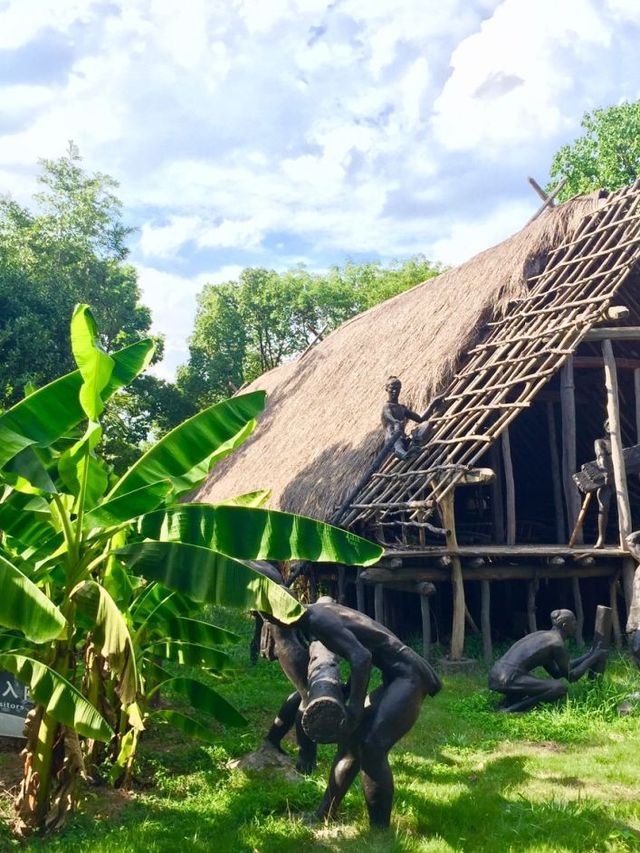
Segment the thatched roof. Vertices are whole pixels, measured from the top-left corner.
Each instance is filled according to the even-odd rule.
[[[603,204],[599,194],[581,196],[549,211],[510,238],[457,267],[383,303],[346,322],[302,358],[268,372],[245,390],[265,389],[268,394],[267,407],[252,438],[214,469],[207,483],[198,492],[195,499],[214,502],[257,489],[271,488],[270,507],[329,519],[372,462],[382,445],[380,418],[385,397],[384,384],[391,373],[403,379],[402,402],[421,413],[432,398],[450,380],[461,357],[484,333],[486,321],[504,311],[510,301],[525,296],[527,278],[541,269],[550,250],[571,235],[582,219]]]

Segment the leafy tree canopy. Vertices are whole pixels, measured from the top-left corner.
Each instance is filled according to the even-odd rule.
[[[581,125],[585,132],[572,143],[564,146],[555,154],[550,170],[551,181],[547,188],[549,192],[563,177],[568,180],[558,196],[559,200],[565,200],[577,194],[587,193],[600,188],[615,190],[633,182],[640,174],[640,101],[598,109],[584,115]]]
[[[194,331],[190,341],[189,363],[178,371],[178,386],[199,406],[208,405],[225,397],[243,384],[299,354],[319,335],[327,333],[349,318],[439,273],[443,269],[420,255],[403,262],[385,266],[378,262],[359,264],[348,262],[342,267],[334,266],[325,274],[313,274],[303,268],[297,268],[281,273],[261,268],[245,268],[237,281],[205,286],[199,297]]]

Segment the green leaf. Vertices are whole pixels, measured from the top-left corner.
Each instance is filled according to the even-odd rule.
[[[107,742],[114,736],[112,729],[100,714],[80,693],[77,689],[58,673],[44,664],[27,656],[15,654],[1,654],[0,659],[0,669],[11,672],[21,681],[28,686],[31,697],[35,703],[44,706],[46,713],[56,721],[73,729],[83,736]]]
[[[105,588],[92,580],[86,580],[74,588],[69,597],[76,602],[78,612],[84,615],[89,624],[93,640],[102,655],[106,659],[110,669],[118,676],[116,691],[123,705],[128,705],[135,701],[137,690],[137,676],[134,649],[128,627],[123,615]]]
[[[179,712],[172,710],[160,710],[154,712],[149,715],[149,719],[163,720],[187,736],[196,738],[213,745],[219,744],[219,736],[214,732],[193,718]]]
[[[165,681],[162,685],[163,692],[167,687],[188,700],[193,709],[197,711],[210,714],[223,724],[238,727],[246,726],[247,721],[229,702],[216,691],[204,683],[194,679],[183,677],[176,677]]]
[[[56,531],[53,525],[50,510],[46,501],[20,492],[12,492],[0,505],[0,529],[5,535],[13,537],[25,546],[40,545],[56,537]]]
[[[156,580],[168,587],[199,601],[233,607],[243,610],[257,610],[269,613],[284,623],[294,622],[303,615],[304,609],[284,588],[241,563],[203,547],[171,542],[144,542],[130,544],[116,551],[125,561],[132,571],[150,580]]]
[[[183,665],[205,668],[221,672],[233,668],[231,658],[225,653],[215,649],[195,644],[167,640],[153,643],[145,650],[147,654],[165,659]]]
[[[317,562],[335,562],[350,565],[370,565],[378,562],[384,551],[380,546],[345,530],[305,517],[256,507],[200,504],[182,504],[169,510],[150,513],[140,520],[139,531],[144,537],[163,541],[180,542],[211,548],[228,556],[246,560],[279,560],[305,559]]]
[[[98,345],[98,334],[96,324],[88,305],[80,304],[75,306],[71,321],[71,343],[73,355],[83,379],[79,397],[83,410],[90,421],[96,422],[105,407],[101,394],[110,380],[114,365],[113,359],[104,352]]]
[[[130,468],[116,484],[108,496],[109,500],[160,481],[169,479],[178,493],[196,486],[206,474],[211,459],[222,445],[235,437],[264,408],[265,396],[264,392],[259,391],[235,397],[212,406],[184,422],[161,439]]]
[[[272,493],[271,489],[263,489],[239,495],[220,502],[218,505],[241,506],[261,507],[268,501]]]
[[[106,464],[94,455],[93,451],[102,437],[102,430],[98,422],[91,421],[83,437],[59,457],[58,470],[60,477],[69,493],[76,497],[80,494],[82,481],[85,476],[85,464],[87,464],[86,483],[86,490],[84,502],[86,507],[92,508],[102,496],[108,487],[108,470]]]
[[[86,418],[78,398],[83,379],[79,371],[74,371],[37,390],[8,410],[0,416],[0,469],[24,448],[34,444],[43,447],[48,447]],[[153,352],[153,341],[145,340],[132,345],[112,355],[115,365],[110,381],[103,391],[102,396],[105,400],[119,388],[128,383],[147,365]]]
[[[169,479],[151,484],[103,502],[85,514],[83,521],[84,529],[90,529],[94,527],[108,527],[132,520],[144,514],[152,511],[161,504],[172,487]]]
[[[67,621],[60,611],[35,584],[0,554],[0,623],[6,627],[21,631],[29,641],[43,643],[58,638],[64,630]]]
[[[2,478],[16,490],[29,494],[36,494],[40,492],[55,494],[57,490],[45,467],[30,445],[14,456],[6,465],[2,473]]]
[[[240,641],[240,637],[232,632],[210,623],[196,619],[183,617],[163,612],[163,608],[158,608],[150,620],[150,624],[157,625],[163,637],[189,642],[212,648],[221,645],[235,644]]]

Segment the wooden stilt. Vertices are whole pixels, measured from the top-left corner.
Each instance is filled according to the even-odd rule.
[[[574,604],[574,610],[576,618],[576,633],[575,638],[577,646],[580,648],[584,646],[583,632],[584,628],[584,612],[579,578],[574,577],[571,579],[572,585],[572,589]]]
[[[561,468],[557,440],[557,435],[553,401],[547,401],[546,405],[548,436],[550,456],[556,535],[556,541],[559,543],[564,542],[566,529],[562,501]]]
[[[337,599],[339,604],[345,604],[345,592],[346,580],[345,576],[346,570],[344,566],[338,566],[337,571]]]
[[[516,538],[516,518],[515,495],[515,489],[512,460],[511,455],[509,429],[505,428],[501,435],[503,465],[505,484],[506,518],[506,538],[507,544],[515,544]]]
[[[428,659],[430,655],[431,639],[431,620],[429,596],[421,594],[420,599],[422,630],[423,658]]]
[[[566,537],[570,536],[575,527],[579,511],[580,501],[578,490],[572,478],[576,470],[576,436],[575,393],[573,363],[573,357],[569,355],[561,371],[561,385],[560,392],[562,423],[562,477],[567,517],[567,528]],[[583,542],[579,531],[576,541]]]
[[[609,592],[610,606],[612,614],[612,626],[615,648],[620,651],[622,647],[622,633],[619,615],[618,604],[618,578],[612,578],[609,584]]]
[[[491,485],[491,490],[492,502],[491,500],[494,538],[496,544],[503,544],[505,540],[504,509],[502,482],[502,463],[500,450],[496,442],[491,446],[490,455],[490,464],[495,473],[495,477]]]
[[[490,605],[491,589],[489,581],[483,580],[481,583],[481,621],[484,663],[489,666],[493,659],[491,629]]]
[[[453,607],[450,658],[455,661],[462,658],[464,650],[465,624],[465,613],[466,607],[461,562],[459,556],[451,555],[451,576],[453,599]],[[447,532],[446,543],[448,548],[457,550],[458,547],[455,526],[454,501],[454,491],[453,489],[443,497],[440,503],[440,509],[443,525]]]
[[[366,604],[364,582],[359,578],[363,570],[359,568],[357,571],[356,590],[356,606],[358,611],[362,613],[366,613]]]
[[[537,632],[536,605],[536,597],[538,586],[538,580],[530,580],[527,585],[527,612],[529,633]]]
[[[384,586],[378,582],[374,587],[374,612],[376,621],[383,625],[385,624],[384,617]]]
[[[636,562],[630,557],[623,560],[622,575],[622,581],[626,608],[628,616],[627,620],[626,631],[635,630],[640,629],[640,573],[637,573]]]
[[[633,370],[634,379],[635,413],[636,435],[636,442],[640,444],[640,367]]]

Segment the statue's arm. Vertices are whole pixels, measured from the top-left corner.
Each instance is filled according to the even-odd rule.
[[[569,679],[570,671],[570,663],[569,656],[563,645],[559,645],[552,648],[549,660],[543,664],[544,668],[552,678],[565,678]]]
[[[569,681],[574,682],[583,676],[587,671],[591,669],[604,658],[605,660],[607,656],[607,650],[602,647],[599,643],[583,655],[570,661]]]
[[[421,424],[422,422],[427,419],[423,417],[412,411],[405,407],[405,414],[406,418]]]

